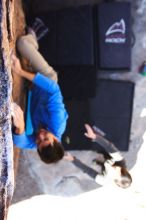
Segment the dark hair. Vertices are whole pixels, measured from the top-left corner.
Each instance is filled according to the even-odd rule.
[[[45,147],[43,147],[40,151],[37,147],[37,151],[42,161],[48,164],[56,162],[62,159],[64,155],[64,149],[61,143],[57,141],[54,141],[53,145],[49,145]]]
[[[123,158],[122,160],[114,162],[113,166],[118,166],[123,168],[127,168],[126,163],[126,162]]]
[[[132,181],[132,178],[126,167],[126,165],[125,160],[120,160],[122,161],[118,161],[113,164],[113,166],[117,166],[121,168],[121,179],[117,180],[119,179],[115,180],[115,182],[118,186],[123,188],[127,188],[131,185]]]

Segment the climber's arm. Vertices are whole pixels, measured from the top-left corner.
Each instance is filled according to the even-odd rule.
[[[32,73],[27,71],[22,68],[20,61],[14,54],[12,57],[11,64],[12,62],[11,66],[13,73],[14,73],[22,77],[23,77],[28,80],[31,81],[34,79],[35,75],[35,73]]]

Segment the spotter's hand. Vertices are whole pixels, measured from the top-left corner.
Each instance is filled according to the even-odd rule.
[[[85,124],[86,132],[84,134],[85,136],[93,140],[97,139],[96,138],[96,134],[93,129],[89,124]]]
[[[67,152],[66,152],[63,158],[64,159],[71,162],[72,161],[74,161],[74,157],[71,153]]]

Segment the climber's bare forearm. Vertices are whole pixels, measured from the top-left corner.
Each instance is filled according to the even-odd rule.
[[[26,71],[22,69],[20,74],[19,75],[30,81],[32,81],[34,79],[35,75],[35,73],[33,73]]]

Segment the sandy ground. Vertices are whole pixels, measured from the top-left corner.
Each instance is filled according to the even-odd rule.
[[[44,219],[48,219],[52,218],[55,220],[62,219],[60,220],[75,219],[83,219],[87,220],[92,218],[93,219],[108,220],[106,219],[115,220],[138,220],[136,219],[145,220],[146,218],[146,192],[145,188],[146,180],[146,175],[144,171],[144,168],[146,164],[144,157],[146,152],[145,146],[146,138],[146,132],[144,138],[144,142],[138,154],[138,158],[137,162],[135,166],[131,171],[133,178],[133,184],[130,188],[126,189],[121,189],[113,185],[109,185],[74,196],[70,197],[54,196],[49,194],[37,195],[16,203],[11,206],[9,211],[8,220],[16,219],[37,219],[35,220]],[[35,181],[26,181],[33,184],[28,186],[30,191],[35,189]],[[28,192],[28,188],[26,191]],[[28,178],[28,176],[25,177]],[[24,189],[25,192],[25,186]]]
[[[53,218],[53,220],[83,219],[88,220],[88,219],[113,220],[138,220],[136,219],[145,220],[146,218],[146,192],[145,188],[146,182],[146,176],[145,172],[146,160],[145,161],[146,150],[145,146],[146,142],[146,131],[143,137],[143,143],[138,153],[136,165],[130,170],[133,178],[133,183],[131,187],[127,189],[122,189],[112,184],[99,188],[92,182],[90,178],[79,171],[74,169],[70,164],[66,164],[66,162],[62,162],[52,169],[46,168],[43,164],[39,166],[40,162],[34,164],[34,156],[32,161],[32,157],[27,157],[28,160],[23,162],[22,168],[20,162],[18,177],[19,179],[17,183],[19,184],[16,189],[14,196],[14,204],[11,205],[8,217],[8,220],[16,219],[37,219],[35,220]],[[36,173],[29,169],[29,176],[26,170],[30,165],[31,160],[31,167],[37,169]],[[75,178],[76,177],[78,181],[74,179],[67,181],[68,175]],[[64,182],[59,185],[61,177],[64,178]],[[92,154],[88,152],[91,156],[87,155],[91,158]],[[82,156],[87,159],[85,154]],[[39,176],[35,176],[37,172]],[[60,173],[62,168],[62,175]],[[69,166],[66,169],[65,166]]]

